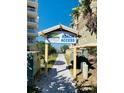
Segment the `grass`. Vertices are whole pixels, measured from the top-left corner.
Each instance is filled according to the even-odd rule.
[[[69,54],[68,56],[68,54],[64,54],[66,60],[68,65],[70,64]]]
[[[56,60],[57,56],[57,54],[52,54],[48,56],[48,63],[47,68],[48,66],[48,71],[52,68]],[[43,66],[41,67],[41,71],[43,71],[44,73],[45,69],[45,60],[43,59],[45,59],[44,55],[42,56],[44,63],[43,61]]]
[[[57,54],[51,54],[53,55],[49,55],[48,60],[48,68],[52,68],[56,60],[57,56]]]

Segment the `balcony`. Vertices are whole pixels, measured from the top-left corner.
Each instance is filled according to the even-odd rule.
[[[38,7],[38,1],[36,0],[27,0],[27,5],[35,7]]]
[[[30,46],[34,45],[35,43],[36,42],[31,42],[27,41],[27,45]]]
[[[37,2],[37,0],[27,0],[33,2]]]
[[[37,32],[33,29],[28,29],[27,32],[30,33],[35,33]]]
[[[28,21],[27,19],[28,24],[26,24],[30,27],[34,27],[33,28],[37,29],[38,25],[37,27],[37,21],[33,18],[28,18]]]
[[[36,31],[37,30],[32,29],[28,29],[27,31],[27,35],[32,36],[37,36],[38,35]]]
[[[26,21],[36,23],[38,22],[33,18],[28,18],[28,20]]]
[[[34,8],[29,8],[28,6],[27,11],[28,16],[37,18],[37,10]]]
[[[36,12],[36,9],[34,8],[28,7],[27,10],[32,12]]]
[[[30,46],[36,43],[35,40],[30,38],[30,39],[27,40],[27,45]]]

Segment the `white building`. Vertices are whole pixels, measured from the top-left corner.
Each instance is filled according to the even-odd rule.
[[[38,12],[37,14],[38,8],[38,0],[27,0],[27,47],[28,51],[33,49],[30,47],[35,43],[35,39],[38,34],[37,35],[38,25]]]

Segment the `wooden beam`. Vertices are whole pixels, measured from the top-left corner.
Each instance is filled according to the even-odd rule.
[[[69,47],[71,48],[75,48],[73,47],[80,48],[88,48],[93,47],[97,47],[97,44],[95,43],[90,43],[88,44],[87,44],[75,46]]]
[[[48,45],[49,44],[45,43],[45,72],[47,76],[48,74]]]
[[[76,64],[76,58],[77,54],[76,47],[74,47],[73,52],[73,59],[74,57],[73,64],[73,74],[74,80],[76,77],[76,66],[77,62]]]

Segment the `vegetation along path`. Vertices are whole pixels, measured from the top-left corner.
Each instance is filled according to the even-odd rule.
[[[43,83],[38,82],[40,83],[38,84],[42,86],[42,93],[77,93],[75,87],[74,83],[72,81],[72,77],[69,70],[68,71],[67,64],[65,58],[63,54],[58,54],[58,56],[55,63],[52,68],[49,72],[48,74],[48,78],[47,79],[45,78],[40,81]]]

